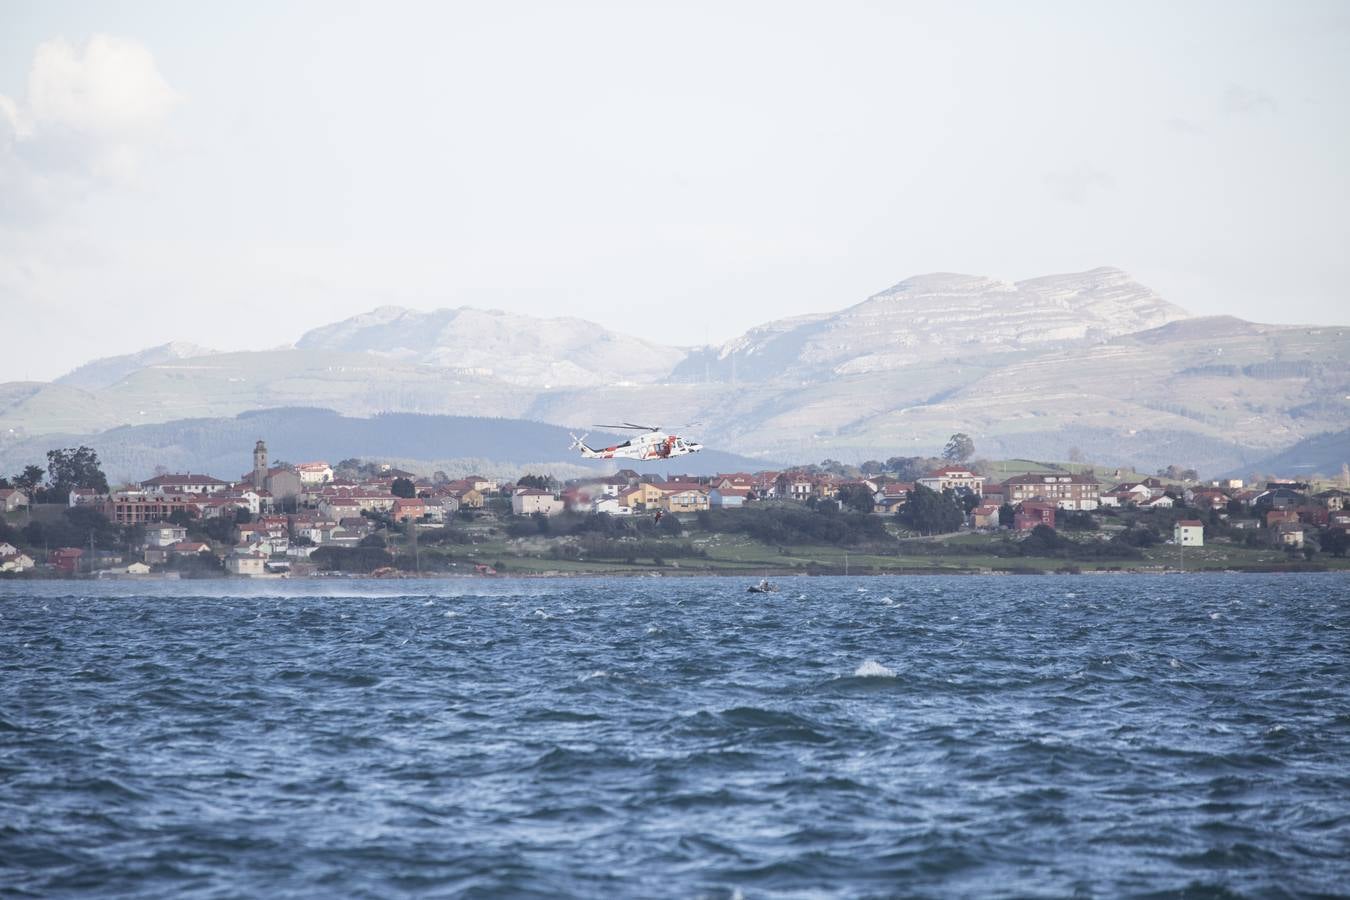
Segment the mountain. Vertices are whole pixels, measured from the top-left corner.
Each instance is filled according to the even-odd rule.
[[[664,378],[685,355],[684,351],[616,333],[576,318],[540,318],[468,307],[421,312],[391,305],[307,332],[295,343],[297,348],[310,351],[369,352],[400,361],[443,367],[512,384],[541,387],[594,385],[618,382],[651,382]]]
[[[717,348],[705,348],[692,354],[675,372],[675,379],[762,380],[783,377],[812,380],[897,369],[958,355],[1006,353],[1105,340],[1185,318],[1188,314],[1116,268],[1099,268],[1084,273],[1048,276],[1015,283],[980,277],[942,273],[913,277],[838,313],[780,321],[759,327]]]
[[[935,453],[955,430],[971,434],[981,456],[1065,458],[1073,447],[1094,461],[1150,470],[1177,462],[1211,473],[1245,467],[1319,433],[1339,431],[1350,418],[1350,327],[1275,326],[1226,317],[1192,317],[1115,268],[1011,282],[966,275],[918,275],[842,310],[770,322],[718,347],[688,351],[627,337],[575,319],[541,319],[464,308],[423,313],[389,307],[310,331],[292,349],[164,357],[111,378],[0,384],[0,450],[34,439],[193,418],[221,418],[261,409],[317,406],[353,418],[388,412],[526,420],[577,429],[620,419],[669,426],[722,450],[758,460],[814,461],[829,457],[849,461]],[[121,358],[100,363],[108,373],[127,363]]]
[[[1315,435],[1305,439],[1275,455],[1256,460],[1249,465],[1228,472],[1225,477],[1245,478],[1252,472],[1264,474],[1277,474],[1295,477],[1308,477],[1318,475],[1329,477],[1339,477],[1343,465],[1350,464],[1350,428],[1338,431]]]
[[[250,412],[228,418],[195,418],[157,424],[120,427],[98,433],[49,435],[0,447],[0,471],[11,472],[33,459],[41,460],[48,447],[89,445],[96,448],[107,474],[113,481],[143,480],[159,465],[171,471],[209,472],[228,479],[249,469],[254,441],[264,437],[274,457],[295,463],[319,458],[334,463],[347,458],[363,458],[391,462],[427,473],[439,468],[453,477],[474,474],[513,476],[531,471],[566,476],[613,471],[626,466],[643,472],[697,474],[744,470],[758,462],[712,449],[659,464],[584,460],[568,448],[571,440],[567,429],[539,422],[490,418],[389,413],[365,418],[344,417],[328,409],[288,408]],[[594,434],[593,439],[619,441],[628,436]]]
[[[186,342],[176,341],[143,350],[135,353],[99,359],[81,366],[56,379],[54,383],[87,390],[96,390],[110,386],[135,371],[150,366],[210,355],[217,351]]]

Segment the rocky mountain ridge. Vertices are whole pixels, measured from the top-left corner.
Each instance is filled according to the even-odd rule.
[[[671,425],[702,421],[698,436],[708,446],[766,460],[862,459],[935,452],[954,430],[970,433],[983,453],[1063,459],[1071,447],[1094,459],[1152,467],[1177,461],[1215,472],[1245,465],[1319,433],[1340,430],[1350,415],[1350,328],[1261,325],[1229,317],[1194,318],[1114,268],[1013,283],[960,275],[920,275],[838,311],[770,322],[716,347],[685,351],[615,334],[590,323],[460,309],[424,313],[388,307],[313,330],[290,349],[191,356],[154,347],[140,367],[136,355],[101,361],[54,383],[0,383],[0,453],[40,434],[88,434],[109,428],[293,406],[322,407],[351,417],[393,412],[528,419],[576,429],[616,419]]]

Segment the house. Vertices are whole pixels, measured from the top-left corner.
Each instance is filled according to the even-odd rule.
[[[1126,482],[1114,486],[1108,493],[1116,495],[1120,502],[1114,505],[1124,506],[1131,503],[1138,504],[1144,503],[1155,496],[1152,490],[1147,484],[1140,482]]]
[[[999,526],[999,504],[986,503],[974,508],[971,513],[971,526],[975,528],[993,528]]]
[[[672,513],[703,511],[709,509],[709,492],[701,487],[682,487],[665,493],[660,502],[660,508]]]
[[[815,484],[814,477],[805,472],[795,471],[780,474],[777,478],[773,495],[777,498],[804,502],[813,495]]]
[[[296,473],[299,477],[302,485],[306,487],[325,484],[332,481],[334,477],[334,471],[326,461],[313,461],[298,464],[295,468]]]
[[[1000,506],[1008,501],[1006,490],[1003,484],[997,483],[986,483],[982,490],[982,503],[996,506]]]
[[[750,494],[750,488],[739,488],[728,486],[718,486],[708,492],[708,505],[713,508],[740,508],[745,505]]]
[[[145,529],[144,533],[145,537],[144,546],[151,548],[165,548],[187,539],[187,531],[185,527],[168,525],[155,525]]]
[[[1285,548],[1301,549],[1304,545],[1305,534],[1303,524],[1296,522],[1279,522],[1275,528],[1274,533],[1274,540],[1277,546]]]
[[[97,508],[112,522],[119,525],[132,525],[163,521],[180,511],[191,517],[197,517],[205,500],[200,495],[173,495],[151,496],[142,491],[117,491],[108,496]]]
[[[326,517],[340,520],[345,517],[357,516],[361,511],[361,505],[354,499],[343,497],[325,497],[320,501],[318,509]]]
[[[1183,497],[1189,505],[1200,509],[1213,510],[1219,510],[1225,508],[1229,500],[1228,494],[1216,488],[1187,488],[1183,493]]]
[[[781,473],[770,471],[765,471],[754,474],[753,488],[757,497],[761,499],[780,499],[782,495],[778,494],[778,483]]]
[[[1028,473],[1007,479],[1003,484],[1003,493],[1008,503],[1016,504],[1028,500],[1045,500],[1055,502],[1058,508],[1066,510],[1096,510],[1099,505],[1100,484],[1092,475],[1057,473]]]
[[[403,522],[420,519],[427,515],[427,504],[422,498],[400,498],[395,500],[390,512],[392,520],[396,522]]]
[[[1264,518],[1266,527],[1271,528],[1283,523],[1291,523],[1298,522],[1298,514],[1296,510],[1289,508],[1269,509]]]
[[[0,572],[21,572],[28,571],[34,568],[35,564],[31,556],[8,544],[0,544]]]
[[[469,487],[452,494],[457,500],[459,509],[482,509],[485,502],[485,494],[475,488]]]
[[[1148,510],[1161,509],[1171,509],[1174,505],[1174,501],[1168,494],[1161,494],[1138,504],[1139,508]]]
[[[755,483],[754,476],[747,473],[732,473],[730,474],[719,474],[710,480],[709,485],[710,489],[730,489],[748,491],[753,490]]]
[[[29,500],[26,494],[15,488],[0,488],[0,511],[5,512],[11,512],[29,505]]]
[[[151,571],[151,567],[143,562],[133,562],[126,567],[126,574],[131,575],[148,575]]]
[[[1295,511],[1303,524],[1321,527],[1327,527],[1330,511],[1326,507],[1313,505],[1299,507]]]
[[[1020,531],[1033,529],[1039,525],[1045,525],[1051,528],[1055,528],[1055,515],[1058,507],[1055,503],[1047,501],[1024,501],[1017,509],[1014,520],[1014,528]]]
[[[1344,509],[1350,505],[1350,492],[1338,489],[1330,489],[1317,494],[1314,498],[1330,511],[1339,511]]]
[[[909,492],[913,490],[915,484],[896,481],[890,481],[880,486],[873,495],[874,503],[881,504],[894,500],[902,504],[907,500]]]
[[[918,479],[915,483],[935,491],[940,492],[950,489],[958,493],[970,493],[976,496],[981,496],[985,478],[962,466],[944,466]]]
[[[237,552],[227,558],[225,563],[226,571],[230,574],[242,576],[260,576],[266,574],[267,555],[257,551]]]
[[[199,556],[203,554],[209,554],[210,548],[208,544],[202,542],[182,541],[169,546],[167,549],[172,556]]]
[[[620,515],[630,515],[633,511],[630,507],[623,505],[622,501],[616,497],[603,497],[593,502],[592,511],[597,514]]]
[[[470,475],[462,479],[468,489],[476,491],[481,495],[486,496],[494,494],[498,492],[498,484],[492,480],[479,475]]]
[[[107,495],[91,488],[73,488],[68,495],[68,506],[72,508],[77,506],[102,502],[107,499]]]
[[[563,511],[563,501],[554,496],[552,492],[535,489],[517,490],[511,497],[512,514],[519,516],[526,516],[540,513],[546,516],[557,515]]]
[[[68,547],[52,549],[48,555],[47,562],[49,566],[64,574],[74,574],[80,571],[82,559],[84,552],[82,548]]]
[[[873,512],[878,515],[891,515],[896,513],[899,509],[903,507],[906,501],[906,497],[903,496],[899,497],[887,497],[880,501],[876,501]]]
[[[621,503],[633,510],[653,509],[659,507],[664,492],[650,483],[640,482],[622,493],[619,498]]]
[[[1193,546],[1198,547],[1204,545],[1204,524],[1198,520],[1179,520],[1174,527],[1173,542],[1181,546]]]
[[[225,491],[230,487],[229,483],[205,474],[183,473],[179,474],[165,474],[140,482],[140,487],[147,495],[154,496],[179,495],[211,495]]]

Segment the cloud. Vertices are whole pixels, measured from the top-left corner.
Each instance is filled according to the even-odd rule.
[[[1230,84],[1224,94],[1221,103],[1223,110],[1228,113],[1238,115],[1255,115],[1278,112],[1278,104],[1274,98],[1260,91],[1235,84]]]
[[[1114,177],[1108,173],[1096,169],[1086,164],[1080,164],[1073,168],[1047,173],[1042,180],[1051,194],[1063,201],[1081,205],[1087,202],[1094,191],[1108,191],[1114,189],[1116,183]]]
[[[99,184],[123,182],[135,177],[146,147],[151,145],[180,96],[170,87],[160,73],[150,52],[136,41],[98,34],[80,48],[60,38],[39,45],[29,71],[25,97],[16,99],[0,94],[0,205],[6,218],[23,222],[46,216],[61,204]]]
[[[1181,117],[1173,117],[1164,121],[1164,126],[1170,131],[1177,134],[1191,136],[1206,134],[1206,128],[1195,121]]]

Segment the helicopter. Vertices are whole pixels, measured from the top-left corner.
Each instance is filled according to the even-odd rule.
[[[571,449],[580,450],[584,459],[609,459],[662,460],[698,452],[704,448],[702,444],[662,431],[659,426],[646,426],[626,422],[619,425],[597,425],[592,427],[598,428],[639,431],[643,433],[619,444],[599,449],[592,448],[586,444],[587,435],[572,435]]]

